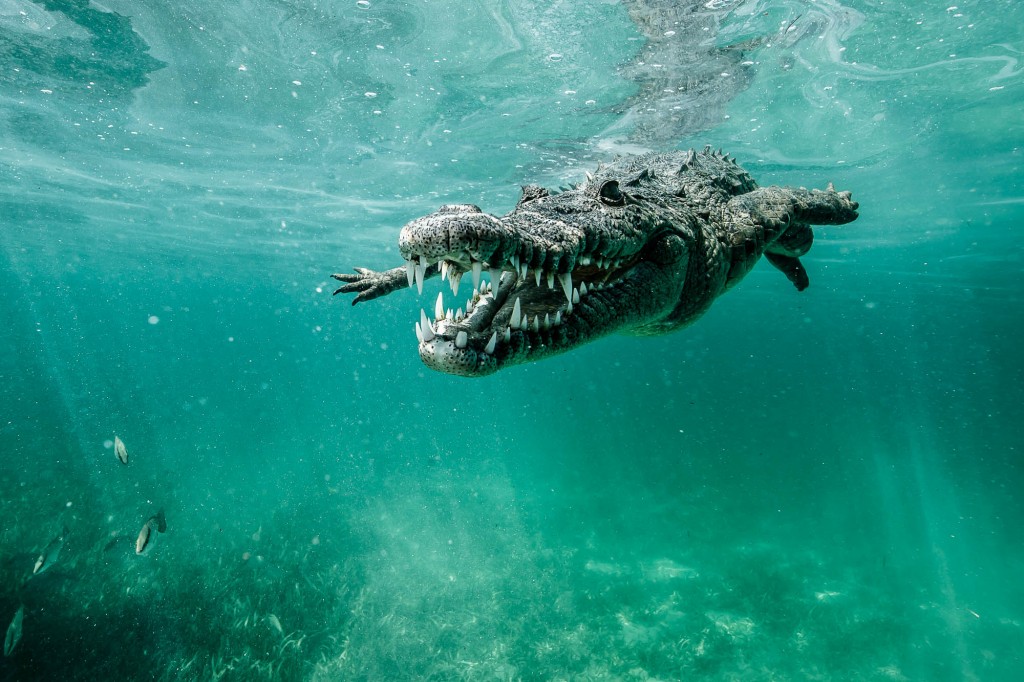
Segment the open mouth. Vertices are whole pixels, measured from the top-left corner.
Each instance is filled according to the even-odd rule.
[[[422,357],[430,366],[443,365],[445,370],[474,374],[505,359],[515,351],[555,344],[573,333],[575,317],[587,306],[603,304],[607,290],[618,286],[638,257],[613,259],[595,255],[581,255],[570,272],[558,273],[540,268],[532,269],[515,254],[497,268],[463,253],[444,257],[432,264],[426,256],[413,254],[405,265],[410,286],[416,285],[421,294],[428,267],[436,263],[439,272],[450,285],[457,304],[446,307],[444,292],[437,296],[432,316],[422,309],[415,327]],[[458,293],[463,279],[472,279],[472,292],[462,307]]]

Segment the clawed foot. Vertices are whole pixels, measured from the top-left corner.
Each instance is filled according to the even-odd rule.
[[[355,267],[355,273],[340,273],[331,275],[331,277],[345,284],[333,292],[335,296],[340,293],[355,293],[356,295],[352,302],[353,306],[359,302],[371,300],[390,293],[405,284],[404,267],[381,272],[359,267]],[[400,277],[396,278],[397,273]]]

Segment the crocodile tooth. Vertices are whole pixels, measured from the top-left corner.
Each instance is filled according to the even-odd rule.
[[[511,337],[511,331],[510,327],[506,326],[503,332],[503,341],[507,343],[510,341]]]
[[[531,326],[532,331],[537,332],[540,328],[540,321],[539,315],[535,315],[532,321]]]
[[[479,261],[474,261],[472,264],[472,273],[474,288],[479,288],[482,270],[482,263]]]
[[[456,334],[455,345],[457,348],[462,349],[466,347],[468,340],[468,336],[466,331],[461,330]]]
[[[588,289],[586,283],[581,281],[579,287],[579,294],[582,296],[587,294],[588,293]]]
[[[440,266],[440,273],[442,280],[447,280],[449,268],[448,261],[444,259],[442,259],[439,264]]]
[[[560,310],[556,311],[553,323],[556,326],[560,325],[562,321],[562,314]]]
[[[446,320],[451,321],[454,319],[453,311],[449,308],[446,312],[445,317]]]
[[[514,303],[513,311],[510,319],[510,323],[513,328],[519,328],[521,320],[521,308],[520,299],[517,297]]]
[[[581,257],[580,261],[580,265],[585,266],[586,266],[590,265],[592,261],[590,256],[589,255],[585,255]]]
[[[421,327],[418,321],[415,324],[415,331],[418,341],[422,343],[424,339]]]
[[[492,334],[489,340],[484,349],[485,353],[489,355],[493,354],[496,346],[497,335],[495,330]]]
[[[502,271],[501,269],[493,267],[489,269],[490,282],[492,287],[496,287],[500,285],[500,282]]]
[[[513,254],[510,259],[510,266],[512,270],[518,274],[519,270],[519,258],[517,254]]]
[[[574,304],[578,304],[580,301],[580,295],[578,289],[572,289],[571,302]]]
[[[546,272],[546,280],[548,289],[554,289],[554,276],[555,276],[553,271]]]
[[[445,316],[443,298],[443,292],[439,292],[435,305],[435,319],[439,320],[444,318]]]
[[[454,269],[449,269],[449,275],[450,281],[453,294],[457,294],[463,273],[459,271],[455,271]]]
[[[535,278],[536,286],[540,287],[541,276],[542,278],[542,272],[540,268],[538,266],[538,268],[534,270],[534,274]]]
[[[467,314],[473,313],[472,312],[474,308],[472,299],[468,299],[467,302],[466,306],[466,310]]]
[[[567,304],[566,311],[566,315],[571,314],[573,310],[573,303],[571,299],[570,299]]]
[[[549,313],[545,313],[543,324],[543,329],[548,330],[551,326],[551,322],[550,315]]]
[[[434,330],[423,309],[421,309],[421,315],[420,326],[422,335],[424,341],[428,342],[433,340],[435,336]]]
[[[411,259],[406,262],[406,270],[408,285],[411,289],[415,283],[415,274],[416,266],[415,261]]]
[[[419,294],[422,295],[423,291],[423,285],[426,278],[425,276],[427,267],[426,257],[421,254],[415,273],[417,289]]]
[[[456,311],[455,315],[455,319],[459,320],[463,318],[464,314],[462,308],[460,308]]]
[[[574,290],[572,286],[572,282],[571,273],[567,272],[559,275],[559,278],[563,291],[567,298],[567,300],[571,300],[573,295]],[[577,303],[578,301],[578,293],[577,295]]]

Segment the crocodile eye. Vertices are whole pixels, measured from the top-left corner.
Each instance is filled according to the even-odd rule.
[[[624,206],[626,202],[625,195],[621,192],[618,181],[611,180],[604,183],[599,190],[599,197],[601,201],[607,205],[614,206]]]

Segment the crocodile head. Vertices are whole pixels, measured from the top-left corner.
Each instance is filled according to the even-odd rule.
[[[656,206],[646,199],[654,179],[645,171],[629,178],[602,176],[600,170],[580,186],[554,195],[537,186],[526,186],[514,211],[499,218],[468,204],[448,205],[429,215],[413,220],[402,229],[399,242],[410,283],[422,287],[423,280],[435,267],[457,293],[461,281],[470,280],[471,293],[448,308],[439,294],[432,316],[422,311],[416,327],[421,359],[433,369],[457,375],[483,376],[508,366],[563,352],[611,332],[655,333],[678,302],[687,269],[684,229],[693,218],[666,205]]]

